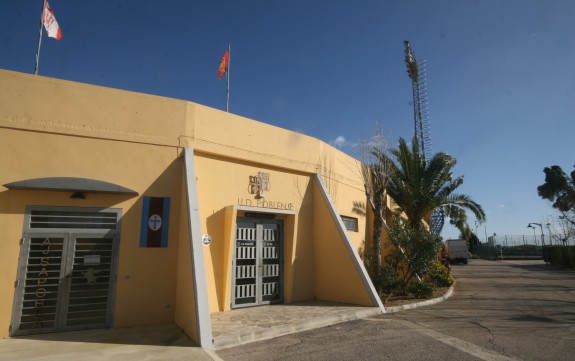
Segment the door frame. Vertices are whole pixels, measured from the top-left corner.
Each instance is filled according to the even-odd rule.
[[[108,328],[112,326],[114,317],[119,253],[119,247],[121,227],[122,210],[117,208],[62,207],[52,206],[27,206],[24,216],[23,234],[20,244],[20,248],[10,328],[10,336],[72,331],[89,329]],[[81,237],[96,238],[112,238],[112,242],[109,286],[107,292],[107,308],[106,319],[105,323],[71,326],[65,326],[65,319],[68,308],[69,299],[63,299],[69,295],[71,286],[70,281],[65,272],[73,271],[76,239]],[[62,253],[62,259],[60,263],[60,269],[56,310],[54,327],[44,328],[38,328],[19,330],[23,308],[26,283],[26,276],[30,252],[31,238],[42,238],[63,238]],[[115,213],[115,229],[57,228],[30,228],[32,211],[43,211],[61,211],[81,213],[94,212],[100,212]]]

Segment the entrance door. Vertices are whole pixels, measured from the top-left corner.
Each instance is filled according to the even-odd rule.
[[[236,230],[235,248],[233,266],[233,291],[232,304],[233,308],[283,302],[283,225],[281,220],[257,219],[243,218],[238,220]]]
[[[92,212],[53,208],[49,210],[31,210],[26,219],[28,226],[24,233],[20,258],[12,321],[12,335],[67,331],[81,329],[110,327],[112,323],[117,253],[117,222],[119,218],[119,212]],[[53,231],[47,230],[51,227],[61,228]],[[62,229],[67,226],[74,229]]]

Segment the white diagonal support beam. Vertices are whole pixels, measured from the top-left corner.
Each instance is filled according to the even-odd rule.
[[[191,260],[192,264],[195,302],[196,310],[198,342],[202,348],[213,349],[212,336],[212,331],[208,299],[208,295],[201,229],[197,190],[196,185],[196,177],[193,148],[184,148],[184,165],[186,192],[186,201],[188,213],[188,221],[189,239],[192,258]]]

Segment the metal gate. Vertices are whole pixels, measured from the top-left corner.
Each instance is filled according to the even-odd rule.
[[[283,302],[283,225],[281,220],[259,219],[238,218],[236,230],[235,248],[233,266],[232,304],[233,308]]]
[[[96,209],[53,207],[29,207],[26,212],[24,229],[19,262],[11,329],[11,335],[17,335],[111,327],[112,323],[115,289],[120,210],[114,209],[101,210]]]

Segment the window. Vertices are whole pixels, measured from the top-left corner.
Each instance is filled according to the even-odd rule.
[[[348,231],[352,231],[357,232],[358,230],[358,219],[356,218],[344,216],[341,216],[341,218],[345,226]]]

